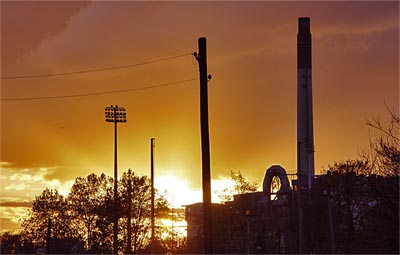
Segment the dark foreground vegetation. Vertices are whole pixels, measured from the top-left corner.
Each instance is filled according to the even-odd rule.
[[[100,254],[113,252],[113,219],[114,215],[113,192],[113,178],[103,175],[90,174],[86,178],[77,177],[68,196],[64,197],[55,190],[46,189],[38,196],[34,200],[28,216],[22,220],[21,225],[23,229],[19,234],[4,233],[1,237],[1,254],[13,253],[22,254],[33,254],[39,252],[44,252],[53,254],[80,253]],[[130,171],[124,172],[118,186],[118,228],[119,252],[130,253],[145,253],[149,251],[151,206],[151,187],[149,178],[145,176],[139,176]],[[164,196],[156,195],[155,202],[156,234],[160,237],[162,232],[166,237],[161,240],[156,240],[155,246],[158,252],[165,252],[175,250],[184,245],[184,238],[178,236],[171,238],[170,230],[160,225],[160,219],[169,217],[170,210]],[[129,234],[127,225],[129,214],[131,218],[131,229]],[[128,247],[128,236],[130,236],[130,247]]]
[[[385,126],[379,120],[373,120],[366,123],[378,134],[370,140],[370,148],[362,153],[359,158],[335,163],[327,168],[324,174],[315,179],[311,191],[305,192],[304,215],[304,253],[377,254],[381,253],[399,254],[399,224],[400,116],[389,110],[390,120]],[[91,174],[85,178],[77,177],[68,197],[64,197],[55,190],[46,189],[34,200],[28,217],[22,220],[22,230],[19,234],[3,233],[1,237],[1,254],[14,253],[35,253],[39,251],[50,253],[87,253],[96,254],[112,252],[113,229],[113,179],[104,175]],[[296,196],[292,195],[286,206],[275,210],[252,205],[250,201],[246,201],[238,207],[225,211],[214,226],[215,240],[220,245],[222,253],[298,253],[299,238],[297,224]],[[144,176],[138,176],[129,171],[123,175],[119,182],[118,205],[119,253],[150,253],[150,180]],[[156,205],[156,234],[160,237],[162,232],[167,231],[166,238],[156,240],[155,253],[188,253],[185,239],[168,236],[168,230],[163,229],[159,221],[168,214],[167,201],[161,196],[157,194]],[[236,183],[236,193],[255,192],[255,186],[244,180],[239,171],[239,175],[230,174]],[[128,215],[132,220],[132,231],[129,235],[127,229]],[[254,207],[248,215],[242,209],[248,206]],[[129,182],[132,188],[130,200],[128,196]],[[131,236],[131,247],[128,247],[128,236]],[[221,194],[228,199],[232,199],[230,194]],[[229,221],[229,225],[221,223]]]

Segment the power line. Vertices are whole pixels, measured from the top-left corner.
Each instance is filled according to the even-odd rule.
[[[111,70],[129,68],[144,65],[160,62],[191,55],[193,55],[193,53],[189,53],[191,54],[186,54],[178,55],[170,57],[163,58],[151,61],[144,62],[126,65],[117,66],[102,68],[94,69],[90,69],[78,71],[64,72],[48,74],[31,75],[19,76],[9,76],[1,77],[2,80],[21,79],[48,77],[72,75],[95,72],[107,71]]]
[[[198,80],[198,78],[194,78],[190,79],[174,82],[161,84],[143,87],[137,88],[133,88],[118,90],[109,91],[101,92],[97,92],[81,94],[70,95],[50,96],[36,97],[14,98],[4,98],[0,99],[2,101],[20,101],[37,100],[56,99],[67,98],[82,97],[91,96],[95,96],[109,94],[121,93],[125,92],[152,89],[162,87],[171,86],[189,82],[192,81]]]

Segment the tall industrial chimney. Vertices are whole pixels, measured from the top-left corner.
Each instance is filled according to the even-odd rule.
[[[297,164],[298,178],[301,185],[311,188],[311,183],[314,176],[314,149],[313,126],[312,88],[311,42],[310,23],[310,17],[300,17],[298,23],[297,48],[297,66],[298,70],[297,77]]]

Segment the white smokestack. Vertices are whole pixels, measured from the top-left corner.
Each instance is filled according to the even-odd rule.
[[[298,70],[297,81],[297,169],[300,183],[310,189],[312,180],[314,176],[314,149],[313,126],[312,88],[311,44],[310,21],[310,17],[301,17],[298,24],[297,47],[297,66]]]

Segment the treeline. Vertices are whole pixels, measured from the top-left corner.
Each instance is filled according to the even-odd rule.
[[[374,174],[368,161],[358,160],[348,160],[344,162],[336,163],[330,167],[326,174],[316,179],[310,196],[310,202],[306,203],[305,228],[305,250],[316,253],[363,254],[399,254],[399,177],[390,175],[383,176]],[[397,162],[397,167],[400,167],[400,163]]]
[[[369,148],[360,153],[359,159],[349,160],[334,163],[325,170],[326,174],[316,179],[308,201],[306,205],[305,226],[305,251],[310,253],[373,254],[399,254],[399,187],[400,165],[400,115],[387,108],[390,120],[384,123],[378,118],[367,121],[367,125],[374,130],[375,135],[370,138],[370,144]]]
[[[400,115],[387,108],[389,115],[389,121],[384,123],[378,118],[367,121],[367,125],[375,131],[375,135],[370,138],[370,146],[360,154],[360,159],[337,162],[325,169],[326,174],[316,179],[308,201],[306,205],[305,240],[305,251],[310,253],[373,254],[399,254],[399,187],[400,165]]]
[[[35,197],[28,216],[21,221],[22,231],[18,234],[5,233],[1,237],[1,254],[13,253],[22,254],[30,254],[39,252],[51,254],[72,253],[109,254],[113,253],[113,225],[114,209],[113,192],[114,179],[104,174],[98,175],[93,173],[85,177],[77,177],[68,195],[64,197],[55,190],[45,189],[40,195]],[[118,249],[120,253],[145,253],[150,251],[151,219],[151,186],[150,179],[145,176],[139,176],[130,170],[123,173],[118,183],[118,200],[117,204],[118,220]],[[160,237],[162,232],[166,233],[167,237],[162,240],[157,239],[155,245],[158,252],[168,252],[173,246],[175,250],[184,247],[184,240],[175,240],[175,246],[168,236],[168,232],[160,223],[160,218],[167,218],[169,211],[168,204],[165,198],[156,192],[155,203],[156,236]],[[128,221],[130,213],[131,225],[130,238],[132,246],[128,247]]]

